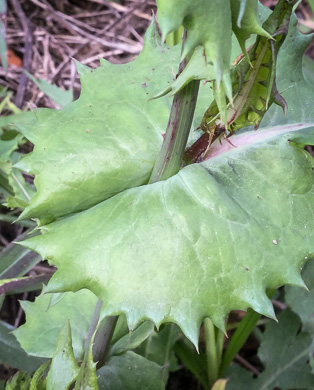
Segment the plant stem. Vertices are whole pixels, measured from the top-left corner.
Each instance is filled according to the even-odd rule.
[[[88,353],[90,343],[92,339],[94,333],[97,327],[97,326],[99,319],[102,302],[100,299],[98,299],[94,310],[93,316],[91,320],[89,329],[85,342],[85,354]]]
[[[94,334],[93,359],[98,362],[97,364],[97,368],[101,367],[104,363],[108,354],[110,349],[110,345],[111,341],[118,318],[118,316],[113,316],[104,318],[98,326],[99,321],[100,313],[102,305],[102,301],[98,298],[94,311],[89,330],[87,337],[85,341],[85,354],[87,354]]]
[[[105,364],[107,356],[108,356],[111,344],[111,341],[114,331],[118,318],[118,316],[110,316],[112,317],[107,317],[103,319],[98,328],[94,339],[93,356],[95,361],[98,361],[97,368],[101,367]]]
[[[174,324],[169,324],[169,334],[166,342],[166,346],[164,356],[163,368],[162,375],[162,380],[166,383],[168,375],[170,363],[171,351],[171,342],[174,328]]]
[[[222,353],[221,340],[218,344],[216,341],[216,328],[210,319],[208,317],[204,319],[204,329],[206,349],[207,370],[209,387],[210,389],[219,376],[219,370],[221,351]],[[219,345],[217,349],[217,344]]]
[[[188,138],[191,126],[198,94],[199,81],[192,81],[179,92],[174,97],[165,137],[163,144],[152,173],[149,183],[165,180],[177,173],[181,167],[182,157]],[[104,319],[98,327],[94,339],[93,356],[95,361],[98,361],[97,368],[101,367],[104,364],[110,348],[110,344],[118,316],[112,316]],[[98,324],[102,301],[98,300],[91,323],[85,346],[86,351]],[[189,58],[185,58],[180,64],[179,69],[179,74],[184,70]],[[186,38],[186,32],[184,32],[182,43],[182,49]]]
[[[220,329],[216,328],[216,341],[217,359],[219,364],[219,368],[221,363],[222,358],[223,348],[224,343],[225,335]]]
[[[160,153],[155,164],[149,183],[153,183],[165,180],[177,173],[180,169],[182,161],[182,156],[184,152],[190,131],[196,104],[199,85],[199,81],[192,81],[174,96],[170,115],[165,136]],[[182,72],[188,62],[188,58],[186,58],[180,63],[178,75]],[[186,31],[183,37],[182,49],[186,38]]]
[[[178,44],[182,41],[182,38],[184,30],[183,26],[182,25],[178,30],[174,31],[173,32],[168,34],[166,38],[166,44],[169,46],[174,46]]]
[[[5,294],[1,294],[0,297],[0,311],[1,311],[3,303],[5,298]]]

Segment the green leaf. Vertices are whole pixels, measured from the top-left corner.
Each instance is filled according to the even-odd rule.
[[[118,66],[102,60],[102,66],[95,70],[80,66],[78,70],[81,76],[82,90],[80,98],[61,110],[37,110],[27,124],[23,123],[23,116],[20,123],[14,122],[27,138],[36,145],[32,154],[26,157],[17,165],[20,169],[36,174],[35,184],[38,191],[31,203],[22,214],[22,218],[38,217],[43,225],[61,216],[86,209],[127,188],[141,185],[148,181],[163,139],[161,134],[167,126],[170,104],[169,97],[152,101],[147,100],[160,90],[160,79],[166,85],[173,81],[179,56],[179,47],[169,48],[161,43],[155,25],[152,24],[146,35],[144,49],[138,58],[133,62]]]
[[[230,130],[232,132],[245,127],[254,125],[257,128],[268,109],[274,103],[278,104],[286,113],[287,105],[285,101],[278,91],[276,85],[276,65],[278,54],[288,32],[289,23],[293,6],[293,2],[289,3],[284,0],[280,0],[277,4],[274,11],[262,25],[274,36],[274,40],[267,32],[266,37],[257,36],[255,44],[251,48],[249,55],[245,50],[244,42],[242,42],[242,48],[246,54],[245,58],[241,59],[232,69],[231,73],[233,100],[233,104],[229,105],[224,122],[221,121],[219,102],[214,101],[207,110],[201,123],[200,128],[209,134],[209,145],[215,138],[216,134],[220,135],[222,131]],[[240,6],[239,2],[236,1],[232,4]]]
[[[30,374],[23,372],[17,372],[7,383],[5,389],[6,390],[29,390],[30,386],[31,378],[31,374]]]
[[[229,375],[229,381],[226,388],[228,390],[261,390],[279,388],[283,390],[288,389],[313,389],[314,377],[310,372],[310,368],[307,363],[309,350],[311,349],[312,340],[309,334],[304,332],[299,333],[300,321],[297,316],[287,309],[278,316],[278,324],[271,322],[267,324],[258,354],[266,369],[255,379],[244,370],[237,370],[232,374]]]
[[[29,124],[33,123],[36,118],[36,110],[31,110],[33,111],[24,111],[17,113],[13,115],[5,116],[1,116],[0,119],[0,128],[3,132],[3,130],[9,131],[18,132],[17,124],[22,123]]]
[[[257,312],[274,317],[272,306],[265,293],[266,289],[286,284],[303,285],[299,271],[308,253],[313,252],[313,222],[312,218],[313,164],[311,157],[297,145],[307,140],[314,142],[312,106],[303,108],[299,101],[294,103],[295,96],[306,103],[313,100],[313,93],[302,80],[300,56],[304,42],[296,32],[292,22],[290,36],[292,43],[285,46],[286,53],[293,47],[289,59],[281,60],[282,70],[289,63],[295,71],[291,76],[293,96],[288,96],[290,126],[281,126],[286,121],[281,114],[277,118],[277,125],[257,132],[249,131],[232,137],[237,149],[226,142],[217,143],[211,148],[210,159],[202,164],[185,167],[179,174],[164,182],[127,190],[85,211],[43,227],[43,236],[27,241],[25,245],[40,252],[59,268],[49,285],[50,291],[64,291],[88,288],[104,301],[105,315],[127,314],[131,330],[143,319],[150,319],[158,325],[168,321],[177,323],[192,341],[197,344],[199,326],[207,315],[223,330],[225,317],[230,310],[251,307]],[[48,199],[38,204],[45,222],[79,209],[75,190],[67,184],[59,194],[51,170],[60,175],[64,174],[58,159],[66,142],[65,134],[69,129],[65,121],[58,134],[39,126],[32,136],[36,144],[32,165],[46,178],[38,193],[45,193]],[[144,61],[157,60],[157,54],[161,49],[174,59],[173,51],[159,45],[154,50],[147,45],[137,62],[121,66],[106,65],[109,76],[119,73],[121,90],[119,95],[134,100],[128,83],[121,75],[125,69],[137,73],[135,64],[143,65],[143,72],[136,82],[143,81],[144,74],[153,73],[151,65],[145,68]],[[96,186],[90,186],[90,170],[88,175],[82,166],[82,156],[87,148],[85,138],[78,139],[75,130],[71,141],[77,149],[73,155],[77,163],[77,175],[80,183],[85,182],[96,203],[103,199],[103,188],[114,184],[100,175]],[[112,132],[110,127],[106,129],[90,150],[90,166],[92,170],[104,169],[106,165],[103,159],[91,159],[100,143],[101,156],[105,156]],[[159,101],[145,102],[151,109],[149,117],[159,125],[166,116],[167,106]],[[119,167],[129,184],[115,187],[117,192],[136,184],[128,159],[121,159]],[[126,136],[124,144],[119,137],[115,140],[125,147],[130,144],[130,137],[137,132],[144,119],[139,114],[134,128],[134,122],[122,128]],[[83,122],[81,117],[71,118],[77,107],[84,113],[79,100],[60,113],[70,120]],[[155,139],[149,131],[145,144],[157,150],[160,145],[160,134]],[[109,105],[118,94],[111,90],[101,102],[101,107]],[[55,151],[48,155],[56,159],[48,168],[45,150],[52,143]],[[83,97],[85,79],[92,86],[93,74],[84,68]],[[45,119],[53,118],[57,122],[59,113],[50,112]],[[88,207],[92,204],[86,192],[81,191]],[[161,78],[160,74],[151,91],[155,93]],[[137,167],[137,172],[145,175],[149,170]],[[137,145],[142,143],[143,131],[136,139]],[[92,94],[99,96],[99,81]],[[108,81],[101,67],[95,74],[100,74]],[[287,68],[280,77],[282,81],[288,75]],[[53,142],[60,136],[62,140],[58,145]],[[39,217],[34,207],[31,216]],[[123,119],[119,111],[115,121]],[[153,152],[146,151],[154,160]],[[107,171],[113,173],[111,164]],[[296,117],[298,122],[291,126]]]
[[[88,288],[104,302],[104,316],[123,312],[127,314],[130,329],[134,329],[139,321],[150,319],[158,325],[171,321],[177,323],[190,340],[196,345],[198,341],[198,331],[204,317],[209,316],[217,327],[224,329],[225,316],[233,309],[245,310],[249,307],[262,314],[274,317],[273,308],[265,293],[265,288],[276,288],[284,284],[303,285],[299,270],[307,255],[313,251],[313,207],[312,196],[314,177],[312,156],[297,146],[290,144],[296,133],[301,137],[308,133],[314,139],[314,131],[312,127],[296,125],[247,132],[234,136],[233,141],[237,148],[226,142],[214,149],[213,157],[202,164],[187,166],[167,181],[128,190],[86,211],[43,227],[43,235],[25,241],[23,245],[39,252],[59,268],[47,285],[50,292],[64,291]]]
[[[34,371],[45,361],[44,359],[28,356],[20,346],[16,339],[11,332],[15,329],[8,324],[0,320],[0,360],[1,364],[8,365],[14,368],[21,370],[30,372]]]
[[[50,364],[50,361],[48,361],[38,368],[36,372],[34,374],[31,381],[30,385],[29,390],[45,390],[46,388],[46,376],[45,374]]]
[[[233,0],[230,2],[232,13],[232,28],[239,42],[241,48],[244,54],[247,55],[245,44],[251,34],[257,34],[265,37],[272,40],[272,36],[266,31],[262,28],[261,23],[259,19],[258,12],[258,0]]]
[[[91,342],[86,352],[85,351],[84,359],[79,370],[76,381],[74,390],[99,390],[98,386],[96,372],[96,363],[94,363],[93,358],[92,348],[93,346],[92,342]]]
[[[129,333],[129,328],[128,328],[126,316],[124,314],[120,314],[117,323],[115,327],[114,333],[111,340],[113,344]]]
[[[313,338],[314,336],[314,304],[313,306],[314,298],[314,261],[312,258],[305,266],[302,272],[302,275],[307,286],[309,291],[295,287],[285,286],[285,298],[286,302],[289,306],[300,318],[302,322],[302,330],[306,331],[310,333]],[[314,375],[314,345],[313,343],[309,355],[311,368]]]
[[[19,169],[12,167],[20,158],[21,154],[14,152],[22,141],[22,137],[19,133],[11,131],[5,131],[0,138],[0,161],[1,165],[0,176],[0,188],[1,192],[4,192],[2,203],[12,208],[19,207],[26,207],[30,201],[35,192],[25,180]],[[10,137],[10,133],[12,133],[12,137]],[[3,203],[5,199],[7,203]]]
[[[74,354],[77,359],[82,359],[84,351],[84,344],[89,331],[89,327],[93,314],[97,299],[90,291],[82,290],[74,294],[70,293],[66,294],[58,303],[48,309],[50,304],[51,294],[45,294],[37,297],[35,303],[22,301],[21,305],[26,314],[26,323],[13,332],[24,350],[30,354],[36,356],[51,358],[54,354],[56,348],[59,333],[63,326],[66,319],[70,321],[72,333]]]
[[[195,349],[191,343],[185,339],[178,341],[175,345],[175,352],[186,367],[186,368],[192,372],[192,373],[202,385],[206,390],[208,387],[208,381],[207,366],[206,357],[204,353],[198,353]]]
[[[149,321],[145,321],[143,324],[139,325],[139,327],[131,333],[127,334],[116,342],[112,347],[110,351],[110,355],[119,355],[124,353],[132,349],[136,348],[145,340],[151,335],[154,334],[154,325]]]
[[[10,160],[10,157],[14,151],[15,150],[17,149],[20,138],[21,137],[16,137],[12,139],[6,140],[1,137],[0,140],[0,160],[1,164],[2,164]]]
[[[195,48],[200,45],[204,47],[204,51],[207,64],[212,62],[214,78],[213,88],[222,119],[224,122],[226,114],[226,95],[231,102],[232,98],[232,90],[229,69],[230,71],[230,57],[232,45],[231,37],[232,33],[230,0],[213,0],[209,1],[205,0],[192,1],[188,0],[174,0],[170,2],[166,0],[157,0],[158,10],[158,19],[163,38],[165,39],[166,35],[176,30],[183,25],[187,31],[187,35],[182,54],[182,58],[192,55]]]
[[[314,103],[314,99],[313,88],[308,85],[304,78],[302,70],[302,61],[304,52],[311,41],[311,37],[303,35],[298,31],[297,26],[298,22],[296,16],[292,14],[288,34],[285,41],[280,50],[277,62],[277,89],[286,101],[288,106],[287,115],[283,117],[281,107],[273,105],[265,116],[260,127],[274,126],[279,123],[283,124],[300,123],[308,123],[312,121],[313,117],[313,112],[312,108]],[[290,72],[292,68],[294,71]]]
[[[35,194],[34,188],[30,184],[26,182],[20,170],[14,167],[10,167],[9,176],[9,183],[13,189],[14,195],[9,195],[6,205],[11,208],[24,208],[28,206],[32,198]]]
[[[202,0],[198,1],[182,0],[175,0],[171,1],[163,0],[157,0],[158,10],[158,20],[162,32],[163,40],[171,32],[177,30],[182,24],[188,33],[183,52],[181,57],[185,58],[189,53],[192,54],[195,48],[200,45],[204,47],[207,63],[212,62],[214,66],[215,74],[215,78],[217,82],[217,91],[224,90],[231,101],[231,83],[229,74],[232,30],[230,0],[214,0],[210,1]]]
[[[306,285],[309,290],[293,287],[287,286],[285,289],[285,298],[286,302],[293,311],[301,318],[302,324],[302,329],[308,332],[314,336],[314,273],[314,260],[310,260],[305,266],[302,272],[302,276]]]
[[[18,245],[14,242],[12,242],[1,252],[0,257],[0,279],[7,279],[24,275],[30,270],[39,262],[41,261],[41,257],[36,253],[28,250]],[[22,240],[30,232],[26,232],[20,236],[15,240],[16,242]],[[31,233],[34,234],[39,234],[37,233]]]
[[[164,383],[161,377],[162,368],[155,363],[148,360],[130,351],[120,356],[114,356],[110,358],[106,365],[101,368],[97,371],[99,390],[138,390],[142,389],[159,390],[165,389]]]
[[[58,339],[57,347],[54,354],[47,377],[47,390],[63,389],[67,390],[74,381],[79,371],[79,367],[75,359],[72,346],[72,341],[71,330],[69,321],[67,321],[64,326],[61,330]]]
[[[182,338],[182,333],[177,325],[173,324],[165,324],[159,331],[152,334],[138,349],[137,347],[136,353],[139,354],[147,359],[156,363],[163,368],[163,378],[167,378],[169,371],[176,371],[179,367],[177,359],[174,353],[174,345],[180,336]]]
[[[314,84],[314,62],[311,58],[304,54],[302,64],[304,77],[309,87],[313,88]]]
[[[35,77],[25,70],[23,70],[26,75],[37,85],[40,90],[44,92],[47,96],[61,107],[64,107],[69,104],[73,101],[73,91],[72,89],[68,90],[62,90],[64,89],[58,87],[57,85],[51,84],[45,80],[40,78],[36,79]]]

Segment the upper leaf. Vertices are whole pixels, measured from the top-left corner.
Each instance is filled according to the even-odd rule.
[[[218,327],[224,328],[224,318],[232,309],[245,309],[250,306],[256,311],[269,316],[274,316],[272,305],[265,293],[265,288],[275,288],[284,284],[303,285],[299,270],[309,252],[313,252],[313,185],[314,181],[313,160],[309,154],[291,143],[296,135],[290,132],[292,128],[279,128],[246,133],[234,137],[234,142],[241,141],[238,146],[199,165],[188,166],[167,181],[128,190],[86,211],[43,227],[44,234],[24,242],[28,248],[38,251],[58,267],[48,286],[50,291],[74,291],[84,287],[94,292],[104,303],[105,314],[110,315],[126,312],[131,329],[143,318],[149,318],[157,324],[169,321],[176,322],[193,342],[197,345],[199,327],[204,317],[209,316]],[[299,137],[307,132],[314,138],[313,128],[297,132]]]
[[[206,63],[213,63],[215,84],[214,85],[215,97],[222,114],[226,111],[226,96],[232,101],[232,92],[230,76],[230,59],[232,30],[230,0],[199,0],[201,1],[179,0],[170,1],[164,0],[157,0],[158,10],[158,18],[163,37],[165,38],[167,34],[178,29],[182,24],[188,31],[181,58],[185,58],[188,54],[192,54],[195,48],[200,45],[204,47]]]
[[[147,33],[143,51],[135,61],[124,65],[114,65],[104,61],[99,69],[93,70],[78,64],[82,85],[82,92],[80,98],[61,110],[37,110],[27,122],[18,122],[18,117],[13,117],[12,121],[35,146],[33,153],[26,157],[18,164],[20,168],[36,175],[35,184],[38,192],[23,213],[22,218],[35,217],[40,219],[41,224],[47,223],[61,216],[86,209],[127,188],[141,185],[148,180],[162,141],[162,133],[166,127],[169,111],[169,99],[165,98],[154,101],[147,101],[150,97],[155,95],[160,88],[160,79],[166,84],[172,82],[177,68],[179,48],[169,48],[161,43],[154,23]]]
[[[38,217],[42,225],[58,217],[87,208],[127,188],[143,184],[148,179],[162,141],[161,132],[165,129],[169,113],[169,103],[162,99],[147,101],[147,96],[154,96],[160,89],[162,79],[166,85],[174,76],[177,65],[173,66],[179,55],[178,48],[169,48],[161,45],[153,25],[147,34],[144,50],[138,59],[132,63],[118,66],[107,63],[95,71],[87,71],[82,76],[83,89],[81,98],[63,110],[41,110],[12,117],[2,118],[0,122],[20,124],[26,136],[35,143],[34,152],[20,163],[20,167],[36,174],[35,184],[38,192],[22,217]],[[283,93],[289,108],[287,118],[279,111],[270,110],[264,119],[262,125],[294,121],[309,122],[312,116],[311,106],[314,101],[313,95],[303,80],[301,56],[309,40],[297,32],[295,18],[291,24],[288,38],[281,50],[278,60],[278,79],[279,91]],[[196,118],[200,119],[208,105],[203,104],[209,95],[207,86],[200,88]],[[195,121],[194,128],[201,123]],[[98,88],[102,83],[106,88]],[[199,68],[196,61],[194,69]],[[160,55],[165,60],[160,62]],[[203,107],[201,115],[199,107]],[[86,129],[81,128],[83,122]],[[121,96],[126,98],[121,102]],[[288,69],[296,70],[291,73]]]
[[[303,35],[298,31],[297,26],[298,20],[294,14],[291,19],[287,37],[280,50],[277,62],[277,88],[286,101],[288,107],[287,114],[283,116],[281,107],[274,105],[269,109],[262,122],[260,127],[269,126],[274,126],[279,123],[283,124],[296,123],[308,123],[312,121],[313,117],[313,109],[314,99],[313,88],[304,79],[302,68],[302,60],[304,52],[311,41],[311,37]]]
[[[218,85],[223,79],[229,91],[231,86],[229,76],[232,28],[231,15],[230,0],[214,0],[210,1],[204,0],[199,1],[181,0],[175,0],[171,1],[163,0],[157,0],[158,10],[158,19],[162,34],[164,40],[166,35],[176,30],[182,25],[185,27],[188,32],[182,55],[183,59],[188,54],[193,52],[196,47],[200,45],[204,47],[207,63],[212,62],[214,65]]]
[[[245,44],[251,34],[257,34],[265,37],[272,40],[272,36],[266,31],[262,28],[261,23],[258,16],[258,0],[231,0],[230,4],[232,12],[232,27],[233,31],[237,37],[241,48],[244,54],[247,55]]]

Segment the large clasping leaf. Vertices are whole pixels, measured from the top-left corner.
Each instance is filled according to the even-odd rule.
[[[103,61],[99,69],[93,70],[78,64],[82,85],[81,97],[61,110],[41,109],[34,112],[30,118],[14,116],[11,120],[28,139],[35,144],[33,153],[22,160],[17,166],[22,169],[36,175],[35,184],[38,191],[20,218],[37,217],[42,225],[62,216],[86,209],[130,187],[141,185],[147,182],[162,143],[162,134],[165,130],[169,114],[170,101],[167,97],[154,102],[147,100],[160,90],[160,79],[165,85],[173,81],[178,60],[179,50],[162,45],[154,22],[147,32],[143,51],[135,61],[122,65],[116,65]]]
[[[207,161],[186,167],[167,181],[139,187],[134,177],[147,177],[149,170],[130,170],[130,158],[118,162],[122,178],[130,177],[127,186],[133,188],[123,191],[123,185],[115,189],[122,192],[104,201],[97,191],[107,187],[103,175],[95,175],[95,187],[83,190],[94,197],[96,205],[78,213],[42,227],[43,234],[24,242],[25,246],[38,252],[59,268],[47,287],[51,292],[86,289],[93,291],[104,303],[105,314],[112,315],[126,312],[130,328],[146,317],[157,324],[171,321],[177,323],[193,343],[197,344],[199,327],[205,316],[210,318],[223,330],[225,318],[230,310],[251,307],[258,312],[274,318],[272,306],[265,293],[266,289],[288,284],[302,286],[300,267],[314,250],[313,230],[313,158],[302,148],[306,144],[314,144],[313,92],[303,80],[301,64],[304,42],[293,21],[290,25],[290,40],[284,43],[278,59],[278,86],[286,85],[290,87],[285,96],[289,108],[287,117],[272,108],[264,118],[264,123],[273,124],[258,131],[247,131],[233,136],[234,147],[226,142],[214,145]],[[49,221],[49,215],[70,214],[76,194],[71,187],[61,198],[57,188],[52,187],[51,201],[38,205],[43,221]],[[124,124],[125,140],[121,147],[125,149],[136,133],[137,141],[141,145],[143,135],[148,150],[153,149],[155,159],[161,136],[152,131],[137,133],[139,124],[146,123],[147,113],[139,110],[136,116],[136,127]],[[38,161],[36,148],[44,150],[55,135],[45,140],[41,133],[47,134],[43,123],[36,130],[36,142],[32,163],[48,182],[50,171],[57,172],[54,160],[60,153],[55,145],[47,162]],[[115,146],[120,150],[120,138],[113,138],[111,127],[103,127],[102,134],[106,141],[102,146],[105,154],[113,146],[111,139],[116,140]],[[163,117],[159,100],[150,102],[150,118]],[[72,158],[79,159],[86,147],[85,139],[76,138],[74,129],[76,153]],[[82,184],[89,180],[82,166],[84,160],[78,164],[77,175]],[[115,160],[108,159],[108,180],[113,177]],[[111,104],[112,96],[108,94],[99,104],[103,107]],[[90,172],[97,172],[99,161],[90,160]],[[126,94],[122,88],[118,96],[130,96],[127,81],[122,81],[121,86],[126,84]],[[39,217],[35,207],[27,211],[29,216]],[[37,194],[48,193],[44,187],[39,186]],[[286,78],[288,66],[296,70]],[[155,48],[148,46],[146,56]],[[68,206],[61,204],[62,199],[67,199]],[[92,81],[93,74],[87,73]]]

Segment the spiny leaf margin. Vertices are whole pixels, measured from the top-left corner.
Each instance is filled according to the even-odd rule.
[[[85,287],[91,290],[104,302],[105,314],[114,315],[125,311],[131,329],[142,319],[150,319],[158,325],[171,321],[177,323],[192,342],[197,345],[199,327],[205,316],[210,317],[218,328],[224,329],[225,316],[232,310],[252,308],[261,314],[274,317],[272,305],[265,293],[265,289],[278,287],[285,284],[304,286],[299,270],[309,252],[314,252],[312,234],[314,228],[311,216],[313,183],[312,157],[293,144],[293,137],[309,133],[314,137],[313,128],[278,135],[247,146],[243,146],[211,159],[200,165],[195,164],[185,168],[167,181],[128,190],[82,213],[43,227],[43,235],[24,242],[25,246],[36,251],[56,265],[59,269],[48,285],[49,292],[75,290]],[[275,159],[276,165],[268,164]],[[97,225],[97,236],[93,227]]]
[[[179,59],[179,47],[170,48],[162,43],[154,21],[147,31],[143,50],[135,61],[120,66],[103,61],[100,67],[94,70],[82,65],[77,65],[81,77],[82,91],[79,99],[60,110],[41,109],[33,112],[33,116],[24,121],[24,117],[16,116],[12,117],[12,123],[35,145],[34,150],[17,164],[20,169],[36,175],[35,182],[37,193],[32,199],[30,206],[25,209],[19,219],[37,218],[42,225],[69,214],[84,210],[128,188],[141,185],[147,182],[162,143],[162,134],[166,127],[170,109],[170,100],[167,98],[150,101],[150,97],[155,95],[160,88],[160,78],[166,84],[173,81]]]

